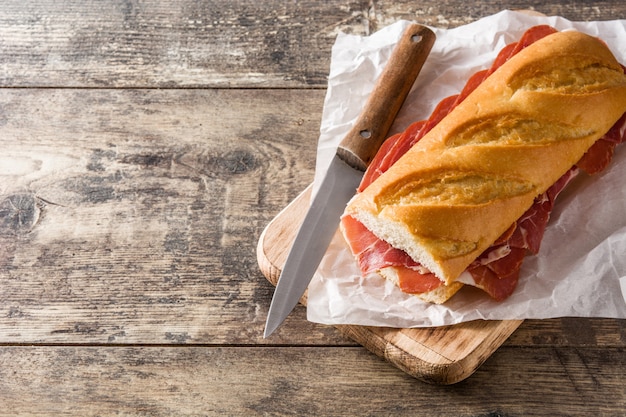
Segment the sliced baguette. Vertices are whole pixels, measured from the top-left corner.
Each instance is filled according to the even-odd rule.
[[[593,37],[572,31],[552,34],[530,45],[501,66],[385,173],[349,203],[345,212],[360,221],[379,238],[404,251],[431,271],[447,285],[451,285],[463,271],[531,206],[535,197],[542,193],[578,161],[592,144],[607,132],[626,111],[626,74],[603,42]],[[381,273],[393,280],[393,270]]]

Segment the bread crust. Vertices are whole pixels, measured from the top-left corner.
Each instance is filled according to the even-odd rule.
[[[361,222],[379,238],[406,252],[448,285],[455,281],[463,271],[531,206],[535,197],[545,191],[579,160],[594,142],[604,135],[626,111],[626,74],[605,44],[596,38],[577,32],[555,32],[525,48],[494,72],[448,115],[388,170],[349,203],[345,212]]]

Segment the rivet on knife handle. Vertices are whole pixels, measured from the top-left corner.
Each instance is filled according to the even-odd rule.
[[[356,123],[340,144],[336,154],[352,167],[364,171],[372,160],[383,142],[396,116],[412,87],[414,82],[424,63],[435,41],[435,34],[428,28],[417,24],[413,24],[406,29],[398,43],[394,52],[385,67],[367,101]],[[410,70],[401,67],[408,62],[412,63]]]

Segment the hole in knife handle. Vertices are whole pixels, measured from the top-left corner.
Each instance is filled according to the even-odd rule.
[[[421,42],[423,38],[422,35],[416,34],[411,36],[411,41],[416,43]]]
[[[366,130],[361,130],[359,133],[362,138],[369,139],[371,136],[371,131],[364,129]]]

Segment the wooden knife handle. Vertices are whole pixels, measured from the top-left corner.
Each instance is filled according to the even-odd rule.
[[[387,136],[389,130],[397,114],[405,100],[435,41],[435,34],[427,27],[417,24],[413,24],[406,29],[394,50],[367,101],[357,121],[339,145],[337,155],[352,167],[364,171],[372,160]]]

